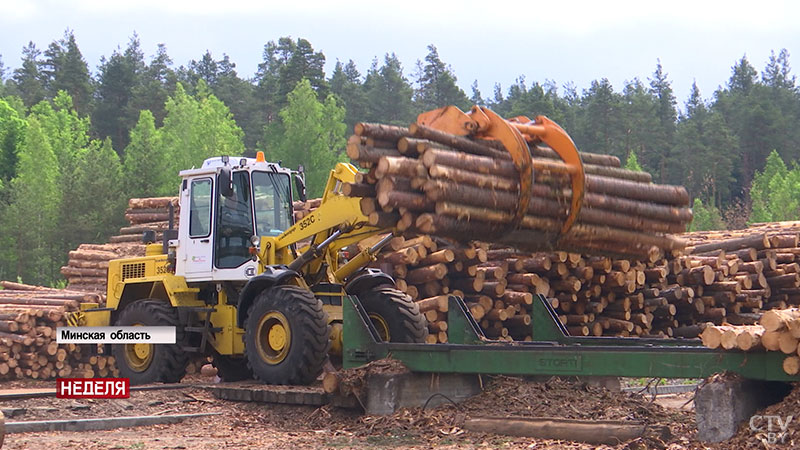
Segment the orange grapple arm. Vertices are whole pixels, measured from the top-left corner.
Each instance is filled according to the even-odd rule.
[[[514,221],[515,226],[523,218],[529,204],[531,188],[533,181],[533,165],[528,143],[543,142],[553,149],[565,163],[571,178],[572,196],[569,214],[563,224],[561,232],[564,233],[570,229],[580,210],[584,196],[585,178],[584,168],[576,147],[569,135],[557,124],[545,116],[537,116],[534,120],[521,116],[507,120],[485,107],[473,106],[469,112],[465,113],[455,106],[448,106],[420,114],[417,119],[417,123],[443,132],[460,136],[469,136],[479,139],[500,141],[511,156],[512,160],[520,175],[520,194]]]

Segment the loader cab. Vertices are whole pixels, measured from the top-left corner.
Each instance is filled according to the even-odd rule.
[[[188,282],[245,280],[257,274],[258,265],[249,251],[252,236],[277,236],[292,225],[291,171],[276,164],[264,161],[262,153],[256,158],[235,158],[219,157],[207,159],[199,169],[184,170],[180,174],[182,178],[180,198],[180,223],[176,250],[176,275],[184,276]]]

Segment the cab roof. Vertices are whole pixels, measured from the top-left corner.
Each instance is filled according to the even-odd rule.
[[[292,171],[276,163],[264,161],[258,161],[256,158],[219,156],[206,159],[200,168],[194,168],[180,171],[180,176],[187,176],[216,173],[218,169],[227,165],[233,169],[260,170],[264,170],[272,172],[283,173],[289,175]]]

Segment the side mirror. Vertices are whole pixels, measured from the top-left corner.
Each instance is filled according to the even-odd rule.
[[[295,185],[299,198],[299,200],[305,202],[307,199],[305,182],[303,177],[299,174],[295,174]]]
[[[225,166],[220,169],[220,172],[218,178],[218,187],[220,194],[224,197],[229,198],[234,194],[232,184],[232,180],[231,171],[229,167]]]

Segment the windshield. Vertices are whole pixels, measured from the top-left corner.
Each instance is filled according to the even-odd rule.
[[[219,268],[236,268],[252,258],[249,252],[250,238],[253,233],[253,223],[251,209],[250,183],[247,171],[238,171],[233,173],[232,183],[233,193],[228,197],[221,196],[221,189],[218,195],[218,219],[215,259],[215,265]]]
[[[256,225],[256,233],[260,236],[278,236],[291,225],[292,206],[290,199],[290,180],[288,175],[261,171],[254,171],[252,175]]]

